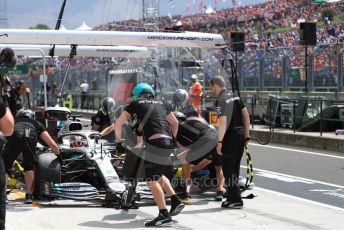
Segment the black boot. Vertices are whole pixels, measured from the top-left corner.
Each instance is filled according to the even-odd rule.
[[[179,214],[185,206],[182,202],[177,195],[172,195],[171,198],[171,208],[169,213],[171,216],[175,216]]]

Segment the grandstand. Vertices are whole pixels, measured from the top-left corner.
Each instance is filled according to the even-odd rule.
[[[245,35],[245,53],[238,53],[238,69],[242,90],[266,91],[271,90],[300,91],[304,86],[304,48],[299,45],[299,38],[298,23],[302,21],[317,21],[317,46],[309,48],[310,55],[309,60],[309,74],[311,82],[311,90],[328,91],[343,91],[343,84],[344,20],[344,5],[343,1],[332,3],[317,4],[308,0],[276,0],[259,4],[219,10],[213,13],[200,13],[186,16],[175,15],[171,18],[167,16],[160,17],[158,28],[161,32],[170,28],[176,28],[176,23],[179,22],[178,30],[216,33],[220,33],[229,41],[230,33],[236,31],[243,31]],[[120,63],[121,67],[132,65],[131,61],[120,59],[113,60],[108,58],[77,58],[72,62],[71,81],[72,90],[84,79],[92,79],[92,76],[97,76],[99,80],[96,88],[103,92],[107,85],[106,79],[108,70],[114,68]],[[143,20],[128,19],[123,21],[111,22],[94,27],[93,30],[106,31],[145,31]],[[59,80],[69,61],[65,58],[49,59],[50,76],[47,78],[50,83]],[[212,60],[219,57],[215,54],[204,52],[202,57],[204,69],[202,74],[208,77],[212,74],[207,67],[212,65]],[[335,16],[332,21],[322,17],[322,12],[326,9],[332,9]],[[29,74],[34,76],[39,74],[32,66],[39,66],[40,61],[31,62]],[[41,88],[36,84],[34,88]]]

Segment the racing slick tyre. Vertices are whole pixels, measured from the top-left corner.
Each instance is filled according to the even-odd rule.
[[[43,195],[41,189],[41,185],[42,181],[54,183],[60,183],[61,181],[61,166],[59,160],[54,154],[50,153],[43,153],[38,155],[36,164],[35,173],[34,191],[34,195],[39,198]]]

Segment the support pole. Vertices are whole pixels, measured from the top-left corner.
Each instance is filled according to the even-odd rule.
[[[308,51],[307,47],[308,48],[306,44],[305,47],[305,92],[308,93]]]

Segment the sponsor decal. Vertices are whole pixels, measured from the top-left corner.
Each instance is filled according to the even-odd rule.
[[[148,100],[141,100],[140,99],[139,104],[164,104],[160,101]]]
[[[101,49],[96,49],[96,52],[101,52],[116,53],[136,53],[141,51],[139,50],[123,49],[118,50],[108,49],[103,48]]]
[[[225,101],[227,104],[228,104],[236,100],[240,100],[240,98],[238,97],[232,97],[234,98],[230,98]]]
[[[179,36],[175,37],[171,36],[161,36],[155,35],[153,36],[148,36],[148,39],[153,40],[171,40],[188,41],[200,41],[204,42],[213,41],[214,39],[215,38],[205,37],[195,37]]]

